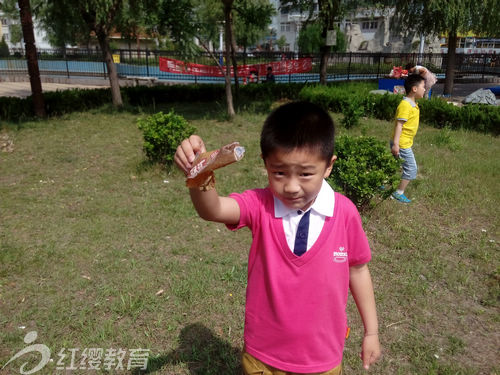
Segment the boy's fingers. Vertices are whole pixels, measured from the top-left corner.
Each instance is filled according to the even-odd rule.
[[[191,169],[192,165],[192,163],[195,159],[196,150],[193,149],[193,145],[191,143],[188,139],[186,139],[179,145],[177,153],[185,168],[187,170]]]
[[[372,357],[371,353],[363,353],[362,359],[363,361],[363,365],[364,369],[368,370],[370,366],[370,364],[374,362],[373,360],[372,362]]]
[[[202,153],[206,151],[205,146],[201,138],[196,135],[192,135],[187,139],[183,140],[177,149],[174,159],[175,163],[187,174],[192,167],[192,163],[195,159],[198,153]]]
[[[189,141],[191,145],[194,152],[197,153],[202,153],[206,152],[206,149],[203,141],[199,136],[195,135],[191,135],[189,138]],[[192,162],[194,159],[193,157],[193,160],[189,160]]]
[[[191,168],[191,164],[195,159],[195,155],[196,151],[193,146],[193,145],[190,141],[190,140],[185,139],[187,140],[182,141],[181,146],[180,144],[181,149],[180,153],[186,161],[186,164],[185,164],[187,168]]]
[[[176,153],[174,156],[174,161],[178,166],[181,170],[182,169],[186,174],[190,168],[191,164],[187,160],[181,146],[179,145]]]

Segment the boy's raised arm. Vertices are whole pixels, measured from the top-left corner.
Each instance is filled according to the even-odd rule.
[[[381,352],[378,334],[378,322],[372,281],[367,264],[350,267],[350,289],[363,322],[365,331],[363,340],[361,356],[364,368],[367,369],[380,358]]]
[[[194,206],[200,217],[206,220],[219,222],[227,224],[239,224],[240,212],[239,206],[234,199],[227,197],[220,197],[215,189],[205,191],[198,188],[190,188],[190,195]],[[203,141],[198,135],[192,135],[189,139],[185,139],[178,147],[175,155],[174,160],[178,167],[187,175],[197,154],[207,152]]]

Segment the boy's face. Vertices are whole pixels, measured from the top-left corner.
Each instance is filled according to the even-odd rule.
[[[415,94],[415,98],[418,99],[423,98],[423,97],[425,93],[425,81],[422,81],[418,83],[418,85],[412,87],[412,90]]]
[[[321,188],[323,179],[329,176],[332,169],[333,163],[336,158],[335,155],[328,164],[321,158],[319,153],[308,149],[296,149],[289,151],[281,149],[277,149],[266,158],[265,165],[268,175],[269,185],[273,195],[282,201],[287,207],[295,209],[300,209],[304,211],[312,205]]]

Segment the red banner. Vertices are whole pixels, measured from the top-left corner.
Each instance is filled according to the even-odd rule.
[[[274,75],[278,75],[309,72],[312,68],[312,58],[300,58],[300,59],[290,60],[284,60],[262,64],[242,65],[238,65],[238,77],[248,77],[252,72],[256,72],[260,76],[266,76],[268,66],[272,68]],[[186,74],[200,76],[224,77],[225,67],[221,68],[217,66],[211,66],[192,63],[188,63],[178,60],[163,57],[159,57],[159,67],[160,71],[179,74]],[[231,75],[233,75],[233,70],[231,67]]]

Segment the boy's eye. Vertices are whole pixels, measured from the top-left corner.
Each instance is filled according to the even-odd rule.
[[[284,174],[284,172],[280,171],[277,171],[273,172],[274,175],[279,176],[283,176]]]
[[[302,173],[301,176],[304,177],[309,177],[313,175],[313,173]]]

